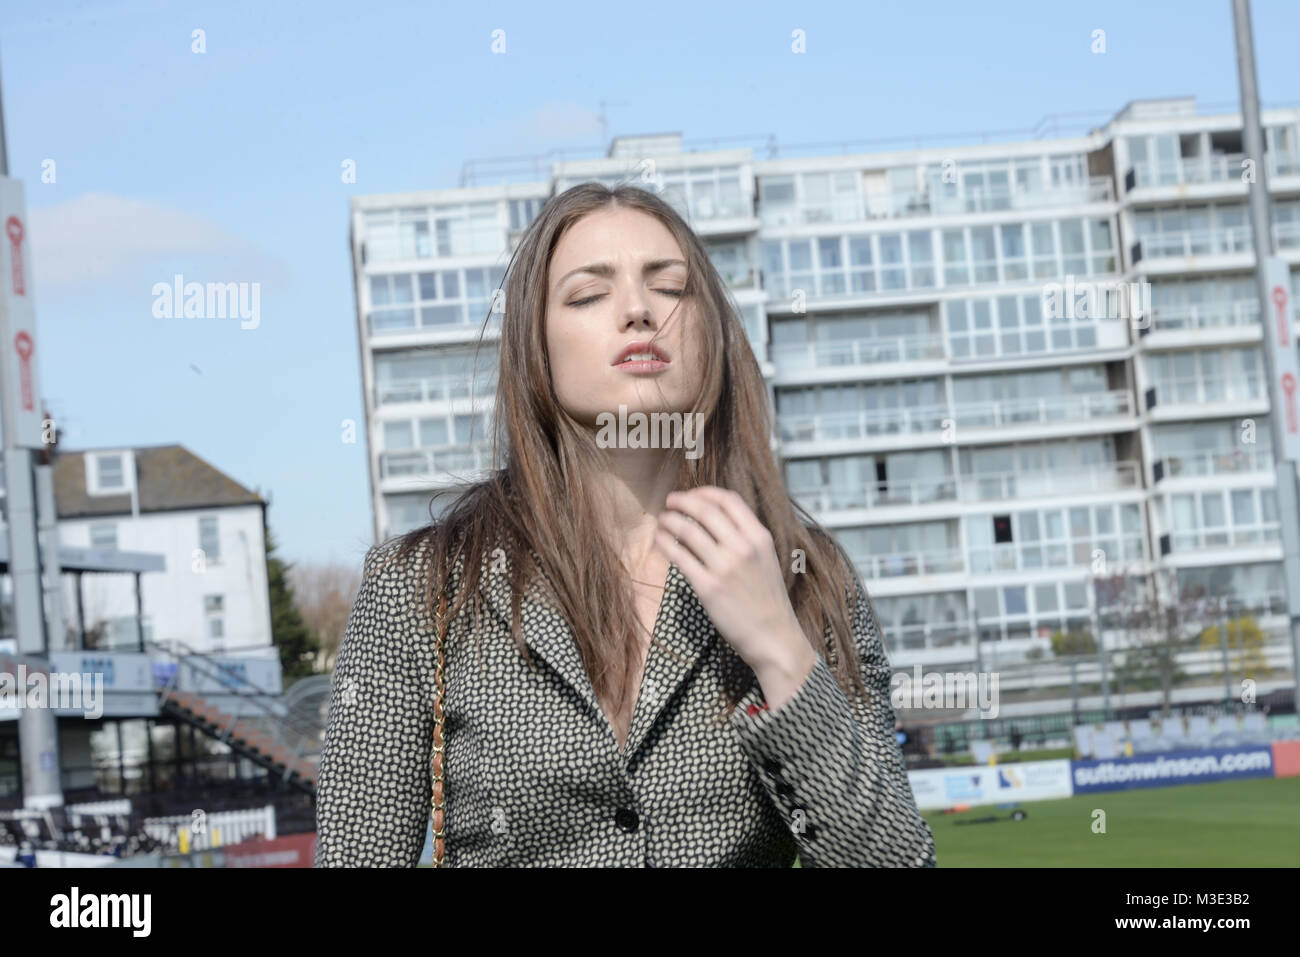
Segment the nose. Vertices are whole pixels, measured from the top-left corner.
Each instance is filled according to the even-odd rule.
[[[624,309],[621,322],[621,331],[638,328],[650,331],[656,330],[658,326],[651,309],[642,298],[634,298]]]

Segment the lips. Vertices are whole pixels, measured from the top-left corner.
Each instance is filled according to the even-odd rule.
[[[655,343],[642,341],[631,343],[621,350],[611,364],[616,366],[626,363],[655,362],[667,363],[671,361],[666,352]]]

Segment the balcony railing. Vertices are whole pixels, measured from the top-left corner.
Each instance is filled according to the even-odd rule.
[[[919,481],[870,483],[854,487],[824,486],[815,488],[791,489],[791,494],[810,510],[824,512],[842,509],[867,508],[895,505],[916,505],[955,500],[957,496],[956,480],[949,478]]]
[[[429,476],[450,473],[454,475],[492,468],[492,448],[484,444],[467,445],[383,452],[380,456],[381,476],[385,478]]]
[[[1196,453],[1184,455],[1168,455],[1156,461],[1162,464],[1163,478],[1192,476],[1202,476],[1269,471],[1273,470],[1274,460],[1270,451],[1245,451],[1234,449],[1229,451]]]
[[[1151,160],[1133,165],[1129,171],[1134,188],[1214,182],[1242,181],[1244,154],[1234,153],[1161,160]],[[1300,154],[1268,152],[1267,156],[1270,175],[1300,175]]]
[[[959,483],[960,496],[963,501],[1008,501],[1057,495],[1071,495],[1136,488],[1140,486],[1139,463],[1132,461],[1121,461],[1102,466],[1069,470],[1057,470],[994,472],[963,475]]]
[[[1135,244],[1133,258],[1134,262],[1142,260],[1185,256],[1240,253],[1252,251],[1251,227],[1243,225],[1214,230],[1178,231],[1163,233],[1150,233],[1139,238]]]
[[[454,329],[466,330],[484,328],[487,335],[499,333],[504,313],[500,311],[488,313],[489,300],[470,302],[467,308],[465,303],[426,303],[422,305],[410,305],[394,309],[376,308],[369,313],[370,336],[375,337]]]
[[[960,550],[902,553],[855,558],[854,562],[859,572],[867,579],[964,572],[965,568],[964,558]]]
[[[375,388],[377,405],[418,402],[431,402],[492,395],[496,388],[496,373],[494,369],[488,374],[471,379],[466,376],[440,376],[395,380],[379,384]]]
[[[1275,240],[1279,248],[1292,248],[1300,246],[1300,222],[1278,222],[1273,225]]]
[[[737,265],[731,266],[714,264],[721,278],[731,289],[758,289],[760,284],[758,268],[750,265]]]
[[[1080,420],[1102,417],[1134,414],[1132,396],[1126,389],[1113,391],[997,400],[984,402],[958,403],[954,417],[959,426],[972,427],[994,427],[1017,424]]]
[[[1241,376],[1182,377],[1160,380],[1153,383],[1158,405],[1189,404],[1257,399],[1265,397],[1263,377],[1258,375]]]
[[[956,195],[951,195],[949,186],[939,181],[932,181],[931,190],[932,204],[937,215],[1036,209],[1051,206],[1068,206],[1111,201],[1113,194],[1109,178],[1095,177],[1086,183],[1070,184],[1053,187],[1045,186],[1035,190],[1021,189],[1010,183],[996,186],[970,187],[958,187]]]
[[[1092,562],[1094,550],[1102,549],[1111,561],[1124,560],[1142,560],[1145,551],[1143,537],[1139,532],[1123,535],[1100,536],[1094,541],[1068,542],[1062,541],[1006,543],[970,548],[970,570],[972,574],[1086,565]]]
[[[773,360],[781,370],[811,368],[828,368],[944,358],[944,346],[942,336],[923,336],[869,338],[802,344],[787,344],[772,347]]]
[[[784,414],[779,416],[778,421],[782,441],[804,441],[863,438],[880,435],[904,434],[942,430],[944,420],[951,415],[945,406],[924,407],[832,413]]]
[[[1242,300],[1219,303],[1187,304],[1153,309],[1151,325],[1153,331],[1166,331],[1187,330],[1217,327],[1237,327],[1258,323],[1259,305],[1258,300]]]
[[[1256,546],[1280,540],[1280,523],[1274,522],[1252,526],[1212,529],[1200,529],[1182,532],[1174,532],[1169,535],[1172,552],[1182,552],[1213,549]]]
[[[949,186],[937,178],[932,181],[928,190],[907,189],[811,203],[760,206],[759,215],[763,226],[784,226],[867,221],[943,214],[1038,209],[1051,206],[1066,206],[1110,201],[1113,196],[1110,179],[1099,177],[1085,183],[1054,186],[1044,184],[1033,190],[1021,189],[1009,183],[1005,186],[958,188],[955,195],[949,194]]]

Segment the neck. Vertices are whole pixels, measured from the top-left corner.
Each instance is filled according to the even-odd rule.
[[[611,539],[629,573],[636,577],[639,569],[655,562],[654,538],[658,514],[664,509],[667,495],[677,488],[681,463],[681,450],[671,449],[604,449],[604,468],[594,477],[608,505]]]

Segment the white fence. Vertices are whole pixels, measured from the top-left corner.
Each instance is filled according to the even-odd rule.
[[[275,810],[273,804],[263,808],[150,818],[144,820],[143,829],[151,837],[171,847],[179,848],[181,831],[186,831],[188,850],[207,850],[219,846],[234,844],[259,835],[269,840],[277,837]]]

